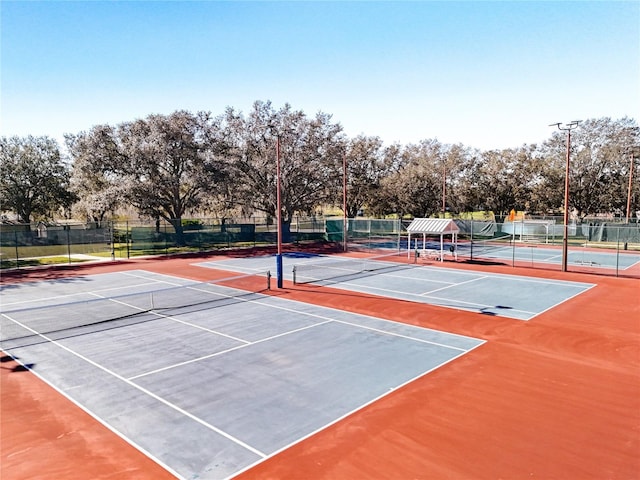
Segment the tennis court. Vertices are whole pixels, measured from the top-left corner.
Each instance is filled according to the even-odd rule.
[[[455,243],[455,256],[449,251],[452,246],[451,241],[442,243],[446,259],[456,258],[460,260],[491,261],[517,266],[532,266],[540,268],[551,268],[562,265],[562,246],[542,243],[530,243],[519,241],[513,241],[510,236],[498,239],[466,241]],[[628,273],[636,278],[640,262],[640,252],[632,250],[623,249],[621,244],[608,248],[595,247],[587,243],[580,245],[568,245],[567,264],[577,271],[586,271],[601,272],[614,275],[618,273],[624,274]],[[437,259],[441,247],[439,241],[431,239],[424,241],[416,239],[410,249],[413,255],[416,250],[420,255],[429,256],[433,259]],[[407,248],[406,240],[399,241],[371,241],[367,242],[368,247],[380,250],[393,250],[399,247],[406,252]]]
[[[312,435],[485,343],[481,340],[285,299],[268,294],[265,274],[228,278],[213,284],[142,270],[125,271],[2,286],[2,349],[180,479],[227,479]]]
[[[592,288],[594,284],[588,283],[469,271],[412,264],[405,254],[384,256],[376,259],[318,255],[286,254],[283,259],[283,270],[286,274],[286,279],[293,281],[295,268],[296,284],[328,285],[334,288],[445,307],[475,312],[482,314],[522,320],[528,320]],[[197,263],[203,267],[249,273],[276,267],[273,255],[264,257],[242,258]]]
[[[460,243],[458,247],[460,256],[465,256],[486,259],[492,259],[521,264],[536,264],[559,265],[562,260],[562,249],[558,247],[546,246],[542,244],[535,245],[523,243],[508,243],[496,241],[475,242],[472,249],[471,243]],[[567,264],[577,266],[587,266],[596,268],[626,270],[640,264],[640,252],[613,250],[609,251],[598,248],[592,248],[585,244],[584,246],[569,246],[567,254]]]

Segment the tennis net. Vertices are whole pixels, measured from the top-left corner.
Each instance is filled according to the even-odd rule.
[[[293,267],[293,276],[294,284],[299,284],[323,282],[334,280],[346,281],[352,277],[354,278],[369,274],[380,273],[406,268],[408,263],[413,262],[413,259],[408,259],[406,253],[394,252],[395,253],[371,257],[356,258],[346,257],[335,257],[306,263],[298,264]]]
[[[108,297],[104,297],[94,293],[79,294],[84,300],[62,303],[60,298],[55,304],[40,304],[26,307],[22,304],[8,305],[3,306],[0,317],[0,340],[3,348],[16,347],[16,340],[34,337],[46,337],[54,340],[151,321],[224,306],[242,301],[250,301],[262,297],[261,292],[270,289],[271,272],[230,277],[210,282],[196,282],[158,289],[148,285],[137,287],[141,291]]]
[[[514,246],[510,236],[504,237],[486,240],[473,240],[470,244],[470,255],[471,259],[480,258],[493,258],[502,259],[509,258],[512,253]]]

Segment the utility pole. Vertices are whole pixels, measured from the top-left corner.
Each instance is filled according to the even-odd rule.
[[[348,237],[347,239],[348,231],[348,226],[347,203],[347,165],[346,152],[343,155],[343,215],[344,213],[343,222],[343,252],[347,252]]]
[[[277,230],[277,250],[276,261],[277,283],[277,288],[283,288],[283,270],[282,247],[282,227],[281,194],[281,175],[280,158],[281,154],[280,147],[280,136],[278,135],[276,143],[276,178],[277,182],[276,189],[276,196]]]
[[[442,188],[442,206],[443,218],[445,218],[446,214],[446,165],[443,161],[443,170],[442,177],[443,181]]]
[[[567,272],[568,242],[569,205],[569,184],[570,162],[571,131],[578,127],[578,126],[581,121],[572,121],[563,125],[562,123],[554,123],[549,126],[556,126],[559,130],[567,132],[566,149],[565,187],[564,196],[564,208],[563,231],[562,260],[562,271]]]
[[[630,218],[631,203],[632,191],[632,182],[634,170],[634,161],[637,156],[640,155],[640,148],[636,147],[629,151],[630,156],[630,160],[629,177],[627,198],[626,215],[626,223],[629,224]]]

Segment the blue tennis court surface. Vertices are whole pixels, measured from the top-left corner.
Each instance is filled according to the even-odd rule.
[[[333,270],[339,269],[340,262],[345,262],[345,273],[349,272],[347,265],[351,260],[346,257],[304,256],[294,254],[283,256],[285,279],[293,280],[293,266],[300,270],[304,267],[306,280],[349,291],[373,294],[393,298],[418,302],[522,320],[529,320],[563,302],[592,288],[594,284],[498,274],[484,273],[429,266],[386,262],[381,262],[382,269],[365,275],[347,275],[325,280],[323,274],[323,265],[330,263]],[[206,267],[247,273],[270,269],[275,273],[275,260],[273,256],[203,262],[196,265]],[[319,276],[314,279],[316,265]]]
[[[412,381],[482,345],[480,340],[289,300],[283,298],[139,270],[1,286],[1,348],[29,367],[33,372],[170,471],[182,479],[227,479],[356,411]]]

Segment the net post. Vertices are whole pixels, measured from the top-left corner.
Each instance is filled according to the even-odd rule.
[[[297,284],[296,277],[296,267],[294,264],[292,272],[293,274],[293,284],[295,285]]]
[[[283,289],[283,257],[280,253],[276,255],[276,264],[277,284],[277,288],[281,289],[282,287]]]
[[[271,272],[269,269],[267,272],[267,290],[271,290]]]

